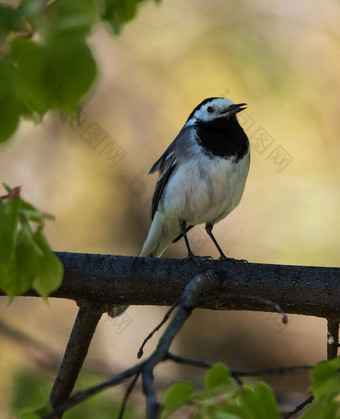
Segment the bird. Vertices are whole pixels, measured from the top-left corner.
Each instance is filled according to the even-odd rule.
[[[192,251],[187,236],[187,232],[196,225],[204,224],[207,233],[215,245],[222,259],[228,259],[219,245],[212,232],[213,226],[227,216],[239,203],[242,197],[248,175],[250,162],[250,149],[248,137],[239,123],[236,115],[246,109],[246,103],[234,104],[231,100],[220,97],[212,97],[204,100],[192,111],[183,127],[175,139],[149,170],[148,174],[159,173],[152,201],[151,224],[146,240],[137,257],[161,257],[170,244],[184,238],[188,253],[187,260],[192,259],[198,266],[205,257],[195,255]],[[120,316],[129,306],[114,306],[108,314],[112,317]]]
[[[206,231],[216,247],[222,259],[227,259],[212,232],[213,226],[227,216],[239,204],[243,194],[250,165],[250,149],[248,137],[237,120],[237,114],[246,109],[246,103],[235,104],[231,100],[221,97],[212,97],[204,100],[192,111],[183,127],[175,139],[151,168],[147,174],[159,173],[152,201],[151,226],[144,244],[138,255],[140,257],[161,257],[170,244],[184,238],[188,253],[187,259],[193,259],[199,266],[201,257],[197,256],[192,252],[187,236],[187,232],[196,225],[205,224]]]

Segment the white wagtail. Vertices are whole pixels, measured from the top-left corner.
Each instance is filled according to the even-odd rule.
[[[199,266],[201,258],[193,254],[190,247],[186,232],[196,225],[205,223],[206,231],[216,246],[222,258],[227,259],[212,233],[212,226],[227,216],[240,202],[244,189],[249,169],[250,159],[250,150],[248,138],[236,118],[236,114],[245,109],[245,103],[235,104],[226,98],[208,98],[202,102],[193,110],[181,131],[159,160],[150,168],[149,175],[159,170],[159,175],[152,202],[152,223],[146,240],[138,257],[160,257],[170,244],[177,241],[183,236],[188,250],[188,258],[193,259]],[[124,313],[128,306],[116,306],[109,313],[112,318]]]
[[[240,202],[245,186],[250,164],[250,150],[248,138],[236,118],[236,114],[247,108],[245,103],[235,104],[231,100],[215,97],[204,100],[193,110],[184,126],[170,146],[151,168],[149,174],[159,171],[159,175],[152,202],[152,223],[146,240],[138,256],[151,257],[160,257],[170,244],[177,241],[184,236],[189,258],[199,264],[199,257],[195,256],[191,250],[186,233],[194,226],[204,223],[207,232],[224,260],[226,257],[217,242],[212,232],[213,226],[228,215]]]

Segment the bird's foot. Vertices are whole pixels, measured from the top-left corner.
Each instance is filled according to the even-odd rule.
[[[198,256],[194,254],[191,252],[189,252],[187,257],[185,258],[184,259],[185,262],[190,261],[192,261],[191,260],[195,262],[197,266],[201,266],[201,262],[206,260],[210,260],[214,259],[210,256]]]

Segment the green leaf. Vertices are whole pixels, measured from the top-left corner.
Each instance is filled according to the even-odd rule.
[[[49,21],[49,31],[53,36],[57,34],[64,34],[83,37],[89,34],[98,18],[98,6],[95,0],[59,0],[53,3],[47,8],[46,15]]]
[[[53,82],[49,86],[49,91],[53,93],[50,98],[50,106],[65,112],[74,112],[83,96],[87,93],[95,80],[97,72],[96,65],[90,49],[83,41],[73,37],[63,38],[51,38],[47,46],[49,59],[49,71],[50,77]]]
[[[35,242],[39,247],[43,254],[43,256],[40,260],[40,264],[38,272],[35,280],[33,284],[34,289],[43,297],[46,297],[60,286],[63,278],[63,266],[59,259],[55,255],[51,250],[46,240],[41,228],[40,227],[34,235]]]
[[[17,39],[11,43],[13,61],[17,62],[16,75],[16,82],[18,94],[25,107],[31,111],[33,116],[35,111],[41,115],[51,108],[59,109],[64,112],[71,112],[76,109],[82,97],[88,92],[96,77],[96,65],[90,49],[85,42],[77,37],[51,36],[45,45],[39,45],[31,41]]]
[[[8,195],[9,194],[10,194],[12,190],[12,188],[10,188],[10,186],[3,182],[2,184]]]
[[[44,223],[44,218],[40,211],[31,204],[23,200],[22,201],[21,209],[21,213],[26,219],[26,220],[34,222],[41,224],[40,225]]]
[[[11,31],[15,31],[19,29],[22,16],[20,9],[8,6],[4,4],[0,4],[0,42],[2,42],[5,38]]]
[[[218,418],[223,417],[230,419],[245,419],[245,413],[243,409],[239,406],[232,404],[234,402],[228,401],[222,405],[219,405]],[[224,416],[221,415],[226,415]]]
[[[231,375],[229,370],[225,365],[221,363],[216,363],[212,368],[207,371],[205,378],[205,388],[208,390],[212,390],[228,385],[232,383]]]
[[[12,75],[13,69],[11,69],[9,65],[3,61],[0,64],[0,113],[1,117],[0,132],[0,144],[8,140],[18,127],[20,115],[20,104],[15,94],[14,83]]]
[[[261,414],[261,407],[259,402],[253,389],[245,385],[240,391],[236,399],[238,405],[244,410],[245,414],[245,418],[258,419],[262,419]]]
[[[194,390],[192,385],[188,383],[176,383],[169,388],[165,394],[164,401],[164,409],[163,414],[167,417],[172,413],[178,409],[186,404],[190,399],[192,395]]]
[[[259,401],[262,411],[260,419],[272,419],[279,418],[279,413],[277,403],[273,392],[269,386],[263,382],[260,382],[257,387],[256,392],[257,397]]]
[[[47,378],[44,374],[40,374],[36,371],[17,366],[14,371],[14,374],[12,378],[13,383],[13,387],[11,399],[11,408],[16,412],[20,412],[20,418],[35,418],[35,416],[28,416],[33,414],[37,415],[41,410],[45,410],[44,407],[48,398],[48,389],[46,385]],[[50,411],[46,411],[45,414],[50,413]],[[39,418],[44,417],[41,414]]]
[[[319,419],[340,418],[340,375],[339,371],[340,365],[340,358],[338,357],[333,360],[321,362],[315,367],[312,373],[313,384],[312,389],[314,399],[311,405],[305,411],[301,418],[306,419],[321,418]]]
[[[322,399],[317,401],[315,399],[312,403],[304,412],[300,417],[300,419],[328,419],[333,418],[331,419],[335,419],[339,416],[326,416],[326,411],[329,407],[330,405],[330,401],[326,399]],[[333,408],[334,404],[330,407]]]
[[[8,264],[14,255],[15,241],[18,227],[20,210],[21,206],[21,199],[17,198],[14,198],[7,201],[0,203],[0,264]]]
[[[20,108],[19,103],[17,99],[11,91],[4,92],[3,89],[0,93],[0,113],[1,117],[0,132],[0,144],[4,142],[10,138],[15,132],[18,126],[20,117]],[[1,79],[1,73],[0,76]]]
[[[325,383],[328,379],[336,374],[336,368],[329,362],[324,361],[319,363],[318,363],[313,370],[312,375],[314,386],[318,387],[319,386]]]
[[[109,23],[116,34],[120,34],[121,31],[124,24],[132,20],[136,16],[138,5],[142,0],[104,0],[104,9],[101,17]]]
[[[33,286],[42,297],[46,297],[53,291],[59,287],[63,276],[63,268],[61,262],[54,254],[47,243],[42,231],[44,226],[44,218],[34,206],[20,198],[20,188],[18,187],[11,189],[8,185],[3,184],[7,192],[2,199],[0,205],[0,288],[10,297],[24,293]],[[32,222],[37,224],[35,233],[33,234],[31,227]]]
[[[16,65],[16,70],[15,74],[16,80],[17,92],[20,99],[28,109],[43,114],[50,108],[56,83],[53,81],[49,60],[48,51],[45,46],[27,40],[17,39],[11,42],[11,51],[12,57]]]
[[[27,229],[22,229],[18,234],[16,244],[14,257],[12,261],[6,278],[2,282],[1,286],[8,296],[13,296],[22,294],[30,289],[37,274],[40,262],[41,256],[39,249],[37,250],[33,243],[33,238],[31,233],[29,233]]]
[[[34,412],[30,411],[25,411],[27,412],[21,412],[18,419],[41,419],[41,416]]]
[[[312,377],[313,383],[312,389],[313,395],[317,398],[327,397],[329,398],[335,395],[340,394],[340,375],[339,371],[340,365],[340,357],[328,362],[321,362],[317,364],[312,373]]]

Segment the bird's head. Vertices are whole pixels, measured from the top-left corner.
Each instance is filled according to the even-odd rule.
[[[185,126],[189,126],[194,125],[200,123],[204,123],[208,124],[220,121],[224,121],[228,120],[233,117],[238,113],[246,109],[245,103],[235,104],[230,100],[225,98],[214,97],[206,99],[199,104],[192,112],[189,117],[185,125]]]

